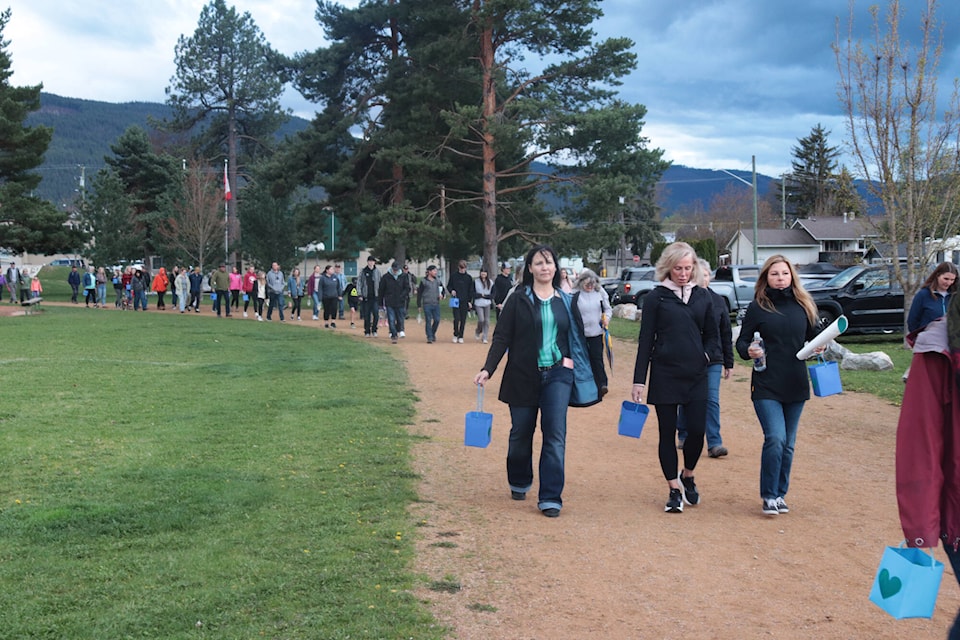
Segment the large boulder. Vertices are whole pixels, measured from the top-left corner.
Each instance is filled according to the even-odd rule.
[[[877,351],[862,354],[852,353],[847,354],[840,362],[840,368],[846,370],[861,370],[882,371],[894,369],[894,365],[891,358],[884,352]]]
[[[633,321],[640,321],[641,314],[635,304],[626,303],[624,304],[619,304],[613,307],[613,317],[625,319]]]

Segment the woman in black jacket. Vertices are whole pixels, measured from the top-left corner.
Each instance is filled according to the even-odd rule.
[[[755,297],[748,307],[736,345],[739,355],[746,360],[766,356],[766,370],[752,372],[751,397],[765,437],[761,457],[760,486],[763,513],[771,516],[790,511],[784,499],[788,489],[799,420],[805,401],[810,398],[806,364],[795,356],[797,352],[818,333],[819,321],[815,303],[803,287],[792,264],[781,254],[768,258],[762,268],[755,286]],[[752,344],[755,331],[764,340],[764,350]]]
[[[684,503],[697,506],[701,498],[692,474],[703,450],[708,389],[707,382],[708,355],[718,348],[718,325],[715,320],[712,299],[708,292],[697,285],[699,279],[696,253],[689,244],[677,241],[665,249],[656,265],[656,279],[662,283],[645,296],[632,393],[634,402],[642,402],[649,365],[651,386],[647,401],[655,406],[659,429],[659,456],[661,469],[670,489],[665,512],[681,513]],[[682,473],[678,473],[679,462],[675,442],[679,407],[684,409],[687,433],[683,448],[684,463]]]
[[[570,404],[580,406],[595,403],[598,399],[579,313],[568,294],[561,292],[557,255],[549,246],[537,246],[530,250],[525,259],[522,285],[506,299],[484,366],[474,379],[475,384],[483,386],[494,372],[503,356],[509,353],[498,398],[509,405],[512,420],[507,459],[507,474],[513,500],[524,500],[533,482],[533,443],[538,411],[541,416],[542,443],[539,467],[540,479],[538,507],[546,517],[557,517],[562,506],[567,408]]]

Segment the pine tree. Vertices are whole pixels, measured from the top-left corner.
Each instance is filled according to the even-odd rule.
[[[35,196],[34,191],[41,181],[41,175],[31,172],[43,162],[43,156],[50,143],[53,131],[46,127],[23,127],[27,114],[40,108],[41,85],[26,87],[11,87],[11,57],[7,50],[9,42],[2,39],[2,35],[12,15],[8,8],[0,14],[0,246],[18,253],[25,252],[48,254],[80,249],[84,235],[69,222],[67,211],[59,211],[54,205]]]
[[[827,140],[829,133],[818,123],[807,137],[799,139],[799,145],[793,148],[792,174],[786,184],[790,192],[790,199],[795,209],[796,217],[803,218],[820,217],[837,214],[831,207],[837,187],[836,183],[837,159],[839,155],[837,148],[829,146]]]
[[[176,112],[172,128],[183,131],[198,130],[197,145],[202,157],[227,157],[229,181],[236,193],[240,191],[238,179],[241,163],[253,159],[262,148],[272,146],[272,137],[287,116],[278,103],[284,87],[272,62],[275,55],[248,11],[240,14],[223,0],[213,0],[202,9],[197,28],[192,37],[181,36],[176,46],[176,71],[167,90],[168,102]],[[228,201],[230,237],[238,241],[240,228],[236,216],[237,197]]]

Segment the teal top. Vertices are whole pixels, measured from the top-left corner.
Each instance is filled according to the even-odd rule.
[[[557,322],[552,309],[552,296],[545,300],[536,297],[540,304],[540,310],[542,333],[542,340],[538,354],[538,367],[548,367],[557,363],[562,357],[561,351],[557,345],[558,329]]]

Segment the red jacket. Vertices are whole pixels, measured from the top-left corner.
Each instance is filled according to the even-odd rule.
[[[896,441],[896,488],[901,524],[907,544],[912,547],[935,547],[939,538],[956,549],[960,542],[960,393],[950,358],[943,353],[932,351],[913,355],[898,423]]]

